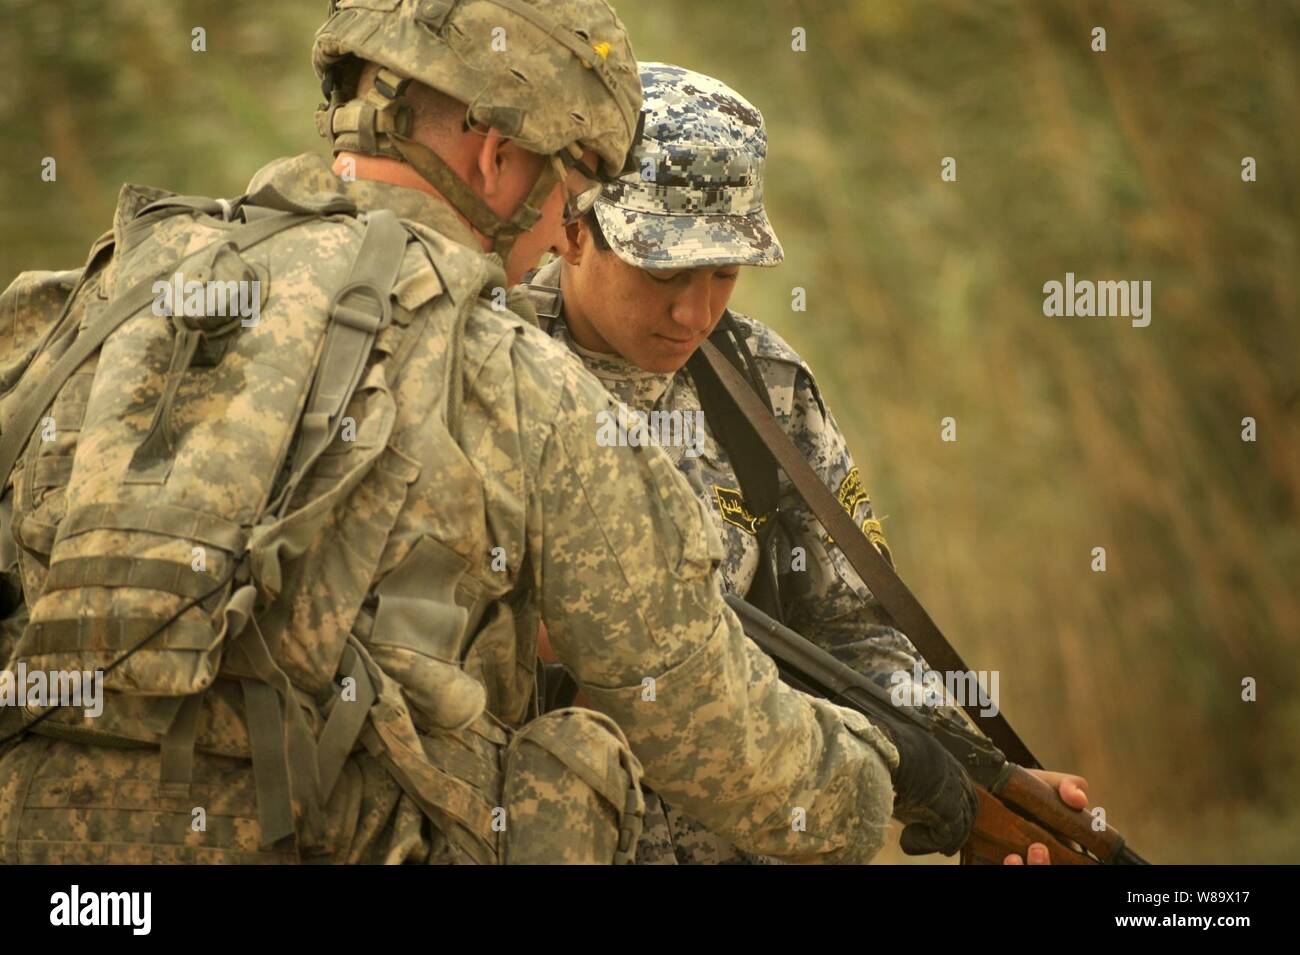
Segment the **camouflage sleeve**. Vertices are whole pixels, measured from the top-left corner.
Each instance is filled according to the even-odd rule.
[[[555,650],[579,681],[590,704],[618,721],[644,766],[647,783],[689,815],[748,850],[800,861],[866,862],[881,848],[893,806],[889,764],[896,765],[897,752],[861,715],[793,691],[778,681],[774,664],[744,637],[738,621],[723,602],[713,569],[721,546],[695,496],[660,448],[601,448],[596,441],[597,412],[612,407],[609,395],[573,362],[555,372],[567,377],[540,459],[530,507],[530,551],[540,582],[542,612]]]
[[[919,676],[929,668],[917,649],[896,625],[782,473],[781,478],[781,506],[786,515],[787,553],[779,554],[779,566],[786,571],[782,579],[783,606],[789,625],[886,689],[917,687],[915,693],[900,694],[900,698],[914,703],[922,698],[926,689]],[[841,430],[823,400],[810,369],[774,331],[751,321],[751,346],[763,359],[762,368],[777,418],[826,485],[836,493],[837,500],[892,565],[893,556]],[[960,722],[964,720],[946,695],[938,711]],[[938,703],[938,695],[925,697]]]

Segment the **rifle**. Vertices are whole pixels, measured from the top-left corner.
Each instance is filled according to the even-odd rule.
[[[1125,844],[1122,834],[1107,826],[1095,831],[1090,814],[1064,805],[1054,789],[1008,759],[990,740],[952,719],[915,707],[894,705],[887,692],[804,637],[776,621],[739,597],[727,594],[726,599],[739,618],[747,636],[775,661],[784,681],[795,688],[862,713],[874,722],[896,725],[907,721],[931,734],[965,768],[975,785],[980,805],[971,836],[961,850],[963,862],[970,864],[998,864],[1010,853],[1024,854],[1030,843],[1046,844],[1053,864],[1089,865],[1094,864],[1144,865],[1148,863]]]

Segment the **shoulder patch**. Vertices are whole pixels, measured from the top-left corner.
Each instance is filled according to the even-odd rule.
[[[713,490],[723,520],[734,525],[751,534],[757,536],[758,532],[766,523],[771,515],[756,516],[749,511],[740,490],[713,485]]]
[[[852,516],[860,504],[865,504],[870,508],[870,499],[861,481],[859,467],[853,466],[841,482],[836,493],[837,502]],[[868,509],[868,515],[861,524],[861,531],[890,564],[894,563],[891,551],[885,537],[881,521],[872,515]]]
[[[865,491],[862,484],[858,467],[854,466],[849,471],[841,483],[837,492],[837,500],[847,513],[852,515],[858,504],[863,502],[870,503],[869,496]]]

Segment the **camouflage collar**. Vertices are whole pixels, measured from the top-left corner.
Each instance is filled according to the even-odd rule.
[[[564,315],[562,311],[551,330],[552,337],[563,343],[580,358],[584,366],[599,379],[609,392],[630,407],[640,410],[652,410],[667,391],[675,376],[673,373],[658,373],[645,370],[616,354],[599,353],[585,348],[574,341],[567,326]],[[562,261],[557,258],[539,270],[532,280],[532,284],[553,288],[561,288]]]
[[[609,392],[630,407],[640,410],[652,410],[667,391],[675,376],[671,373],[656,373],[642,369],[618,355],[594,352],[579,345],[572,339],[567,327],[561,319],[553,330],[553,337],[562,342],[578,356],[587,370],[597,377]]]
[[[352,201],[361,210],[388,209],[400,217],[427,226],[455,242],[482,254],[482,248],[471,231],[445,201],[420,190],[372,180],[343,181],[332,170],[332,161],[327,157],[311,152],[294,157],[279,159],[265,166],[253,178],[248,187],[249,194],[270,183],[285,197],[305,205],[315,205],[327,201],[331,197],[341,195]]]

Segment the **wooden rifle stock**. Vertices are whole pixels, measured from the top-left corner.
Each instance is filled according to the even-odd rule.
[[[1094,829],[1092,816],[1086,811],[1072,809],[1061,802],[1056,791],[1022,767],[1010,762],[993,743],[969,727],[942,716],[914,708],[895,706],[885,691],[819,647],[732,594],[725,598],[739,618],[747,635],[776,662],[786,683],[862,713],[875,721],[894,725],[907,721],[930,733],[967,770],[979,798],[979,809],[971,836],[961,852],[964,864],[1000,864],[1008,854],[1026,855],[1030,843],[1042,843],[1047,847],[1053,864],[1146,864],[1113,828]]]

